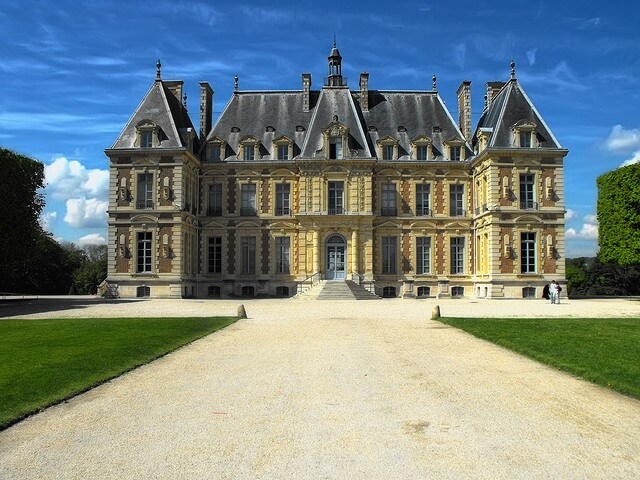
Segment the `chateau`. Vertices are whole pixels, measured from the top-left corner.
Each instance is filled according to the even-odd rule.
[[[541,297],[542,287],[552,279],[564,281],[564,202],[563,149],[518,82],[513,61],[507,82],[488,82],[484,109],[477,126],[472,130],[470,81],[463,81],[458,88],[458,123],[453,118],[439,95],[435,76],[431,91],[370,90],[368,73],[361,73],[357,90],[351,90],[342,74],[342,58],[334,43],[328,59],[328,75],[315,90],[310,74],[303,74],[300,91],[241,91],[236,77],[234,93],[213,125],[213,90],[207,82],[200,82],[199,132],[187,113],[182,81],[163,81],[159,61],[155,81],[107,154],[110,160],[108,284],[121,296],[181,297],[290,296],[321,280],[353,281],[382,297],[452,297],[506,298]]]

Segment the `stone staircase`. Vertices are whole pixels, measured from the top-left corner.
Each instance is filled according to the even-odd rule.
[[[319,300],[376,300],[380,298],[352,281],[326,281],[317,298]]]

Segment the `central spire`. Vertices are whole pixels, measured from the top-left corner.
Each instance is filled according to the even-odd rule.
[[[327,85],[330,86],[344,86],[341,70],[341,64],[342,58],[337,48],[336,44],[335,35],[332,49],[328,58],[329,76],[328,74]]]

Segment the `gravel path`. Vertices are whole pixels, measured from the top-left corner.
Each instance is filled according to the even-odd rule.
[[[293,300],[243,301],[250,317],[106,384],[0,432],[0,478],[120,478],[310,479],[547,478],[640,478],[640,402],[590,384],[428,319],[435,301],[324,302]],[[438,301],[444,315],[511,316],[588,316],[639,316],[638,302],[608,301],[568,302],[558,307],[535,301],[470,302],[464,301]],[[167,300],[88,305],[55,312],[54,316],[173,315],[235,314],[239,301]]]

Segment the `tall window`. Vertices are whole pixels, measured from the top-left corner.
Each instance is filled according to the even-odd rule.
[[[531,232],[521,233],[521,273],[536,273],[535,262],[535,233]]]
[[[426,161],[428,158],[428,146],[426,145],[417,145],[416,148],[416,159],[419,160]]]
[[[241,184],[241,215],[246,216],[252,216],[256,215],[256,184]]]
[[[217,183],[209,185],[208,196],[208,202],[207,211],[208,215],[215,216],[222,215],[222,184]]]
[[[139,232],[137,235],[137,272],[139,273],[152,272],[152,232]]]
[[[218,274],[222,273],[222,237],[208,237],[208,273]]]
[[[147,173],[140,173],[137,177],[137,196],[136,207],[140,209],[153,208],[153,174]]]
[[[521,209],[535,209],[534,194],[534,182],[535,178],[534,174],[520,174],[520,203]]]
[[[255,158],[255,151],[254,144],[252,143],[248,143],[243,145],[243,160],[246,161],[253,161]]]
[[[430,185],[421,183],[422,184],[416,184],[416,216],[430,216]]]
[[[382,274],[395,274],[396,272],[397,241],[397,237],[390,236],[388,237],[382,237]]]
[[[525,148],[531,148],[531,138],[532,134],[531,131],[520,131],[519,134],[520,147]]]
[[[242,274],[255,274],[256,266],[256,237],[244,236],[241,239],[241,268]]]
[[[386,183],[382,185],[381,200],[381,214],[385,216],[393,216],[397,215],[396,200],[396,187],[394,183]]]
[[[343,146],[342,137],[329,137],[329,159],[339,159],[343,158]]]
[[[328,184],[328,213],[331,215],[338,215],[343,214],[344,202],[344,182],[338,181],[329,181]]]
[[[450,216],[464,216],[464,185],[460,184],[450,184]]]
[[[141,130],[140,133],[140,147],[145,148],[151,148],[153,145],[153,131],[149,130]]]
[[[464,274],[464,237],[451,237],[450,242],[450,261],[451,259],[450,270],[451,274]]]
[[[394,158],[394,145],[383,145],[382,148],[382,154],[383,160],[393,160]]]
[[[430,273],[430,261],[431,239],[430,237],[416,237],[416,261],[417,259],[416,272],[418,274],[426,274]]]
[[[289,156],[289,145],[287,144],[281,144],[277,145],[277,159],[280,160],[288,160]]]
[[[276,184],[276,216],[290,215],[290,184],[286,183],[282,184]]]
[[[276,273],[282,273],[286,274],[290,273],[290,237],[275,237],[276,255]]]
[[[450,160],[453,161],[460,161],[461,159],[461,146],[451,146],[449,147],[450,153]]]

